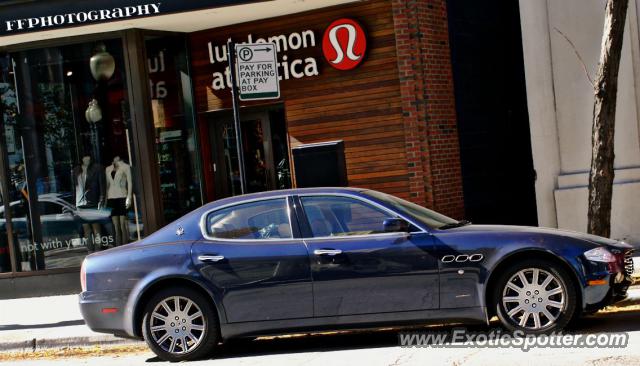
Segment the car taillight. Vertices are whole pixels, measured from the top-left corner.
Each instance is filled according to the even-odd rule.
[[[87,260],[85,259],[82,263],[80,271],[80,276],[81,288],[82,292],[85,292],[87,288],[86,287],[86,264]]]

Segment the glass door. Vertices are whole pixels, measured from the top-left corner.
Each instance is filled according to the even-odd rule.
[[[150,103],[152,111],[158,169],[162,202],[162,218],[166,224],[202,205],[201,179],[193,110],[191,83],[189,71],[185,37],[181,35],[147,35],[145,39]]]
[[[241,115],[242,121],[242,138],[244,155],[247,193],[258,192],[277,189],[291,188],[291,177],[289,167],[289,157],[283,106],[262,107],[242,109]],[[212,148],[212,158],[214,170],[215,190],[216,199],[240,194],[239,169],[233,115],[230,111],[221,111],[210,114],[210,134],[209,138]]]

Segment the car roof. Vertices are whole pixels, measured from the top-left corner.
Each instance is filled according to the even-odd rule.
[[[221,205],[231,204],[235,202],[240,202],[248,200],[265,199],[272,197],[287,195],[296,195],[313,194],[324,193],[328,194],[345,193],[359,193],[367,190],[363,188],[345,187],[320,187],[316,188],[301,188],[277,190],[267,191],[247,194],[230,197],[214,201],[204,206],[208,209]]]

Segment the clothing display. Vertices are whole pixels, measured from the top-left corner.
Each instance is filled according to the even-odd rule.
[[[81,164],[73,169],[72,175],[75,192],[75,201],[78,212],[90,211],[94,211],[104,204],[105,190],[105,182],[102,168],[99,164],[95,163],[90,155],[83,155]],[[88,251],[93,252],[100,249],[100,244],[102,236],[102,227],[99,221],[99,215],[93,215],[94,219],[89,219],[90,215],[85,215],[82,224],[83,235]]]
[[[105,171],[107,186],[107,199],[118,198],[128,198],[130,199],[132,191],[132,185],[131,170],[129,165],[120,160],[106,167]]]
[[[75,200],[77,208],[94,207],[98,207],[99,203],[104,200],[105,194],[105,186],[102,167],[98,164],[91,161],[88,166],[84,164],[74,168],[72,173],[75,192],[74,193]]]
[[[130,166],[121,160],[119,156],[115,156],[111,165],[107,166],[105,170],[107,191],[107,200],[108,206],[112,209],[111,213],[111,217],[115,234],[115,245],[118,246],[129,242],[129,234],[127,213],[132,197],[132,179]]]
[[[126,202],[126,198],[112,198],[107,200],[107,207],[111,208],[111,216],[126,216],[127,214]]]

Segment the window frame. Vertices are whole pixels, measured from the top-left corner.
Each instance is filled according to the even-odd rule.
[[[302,239],[306,241],[313,240],[334,240],[354,238],[361,238],[378,237],[420,234],[431,234],[427,230],[410,218],[379,203],[359,195],[346,193],[306,193],[294,195],[296,207],[299,203],[299,211],[296,212],[307,228],[304,232],[311,236],[301,235]],[[311,230],[310,225],[302,201],[303,197],[343,197],[352,199],[372,206],[388,214],[390,219],[394,217],[403,219],[420,230],[406,233],[402,232],[389,232],[365,234],[336,236],[328,236],[314,237]]]
[[[200,218],[199,223],[201,234],[206,241],[213,242],[247,243],[282,242],[300,241],[300,240],[296,214],[294,211],[291,199],[291,195],[279,195],[275,196],[263,197],[242,200],[215,207],[204,212]],[[250,203],[278,200],[279,199],[283,199],[285,204],[289,223],[289,227],[291,231],[291,238],[275,238],[257,239],[255,238],[247,239],[217,238],[210,235],[207,229],[209,215],[217,211],[234,207]]]

